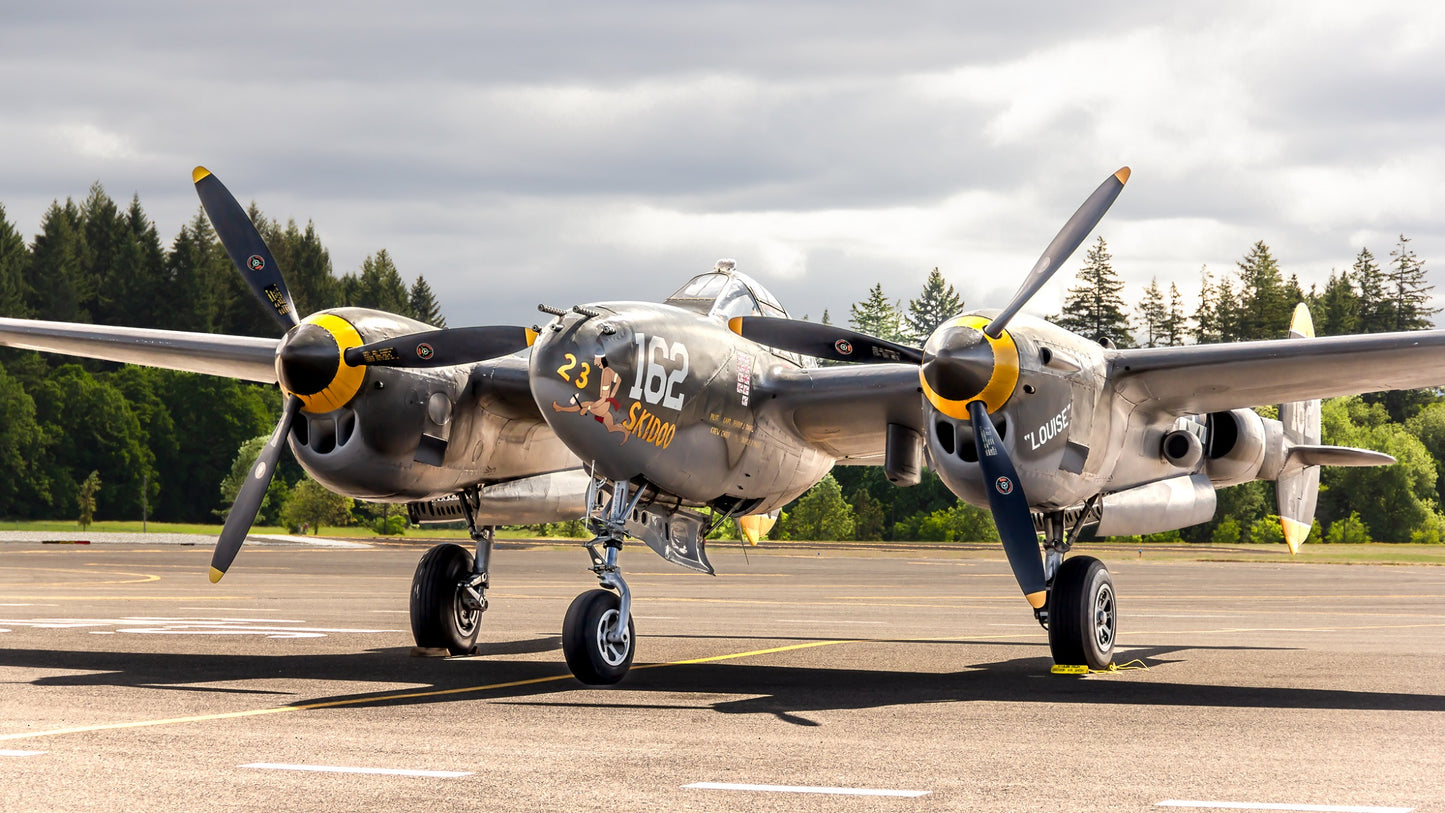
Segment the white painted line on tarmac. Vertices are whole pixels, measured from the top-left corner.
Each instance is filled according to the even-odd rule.
[[[47,753],[46,751],[9,750],[0,749],[0,756],[7,757],[25,757],[41,755]]]
[[[930,794],[928,790],[901,790],[808,786],[793,786],[700,782],[682,786],[686,789],[726,790],[735,791],[845,795],[915,798]]]
[[[281,609],[246,607],[179,607],[178,610],[186,610],[207,612],[220,611],[245,612],[249,613],[258,612],[281,612]],[[269,622],[277,619],[266,619]]]
[[[253,769],[340,773],[437,778],[456,778],[470,775],[474,772],[374,768],[270,763],[250,763],[238,767]]]
[[[1291,811],[1302,811],[1306,813],[1411,813],[1415,808],[1376,806],[1355,806],[1243,802],[1214,801],[1167,800],[1156,803],[1156,807],[1190,808],[1203,809],[1233,809]]]
[[[773,620],[778,623],[796,623],[822,625],[832,625],[836,624],[841,625],[883,625],[889,622],[877,621],[856,621],[829,619],[808,619],[787,618]]]

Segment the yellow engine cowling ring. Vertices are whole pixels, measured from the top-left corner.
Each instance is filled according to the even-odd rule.
[[[331,412],[347,404],[359,391],[365,379],[366,368],[362,366],[352,366],[346,363],[344,353],[349,348],[360,346],[364,343],[358,331],[349,321],[331,313],[318,313],[307,317],[296,330],[303,330],[308,324],[324,330],[336,345],[336,368],[328,383],[317,391],[306,394],[293,391],[286,386],[287,377],[283,370],[284,342],[276,357],[278,380],[284,393],[294,395],[302,401],[302,411],[314,414],[319,414]]]

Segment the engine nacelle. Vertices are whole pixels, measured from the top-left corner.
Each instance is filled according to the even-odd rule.
[[[491,364],[418,369],[368,365],[359,386],[347,402],[327,412],[301,411],[294,422],[288,442],[299,463],[312,477],[332,491],[371,501],[402,502],[431,499],[504,474],[515,476],[577,467],[577,460],[535,416],[535,407],[528,396],[521,412],[492,394],[487,377],[509,376],[526,380],[526,359],[501,358]],[[358,308],[341,308],[326,312],[348,323],[364,343],[432,329],[421,322],[383,312]]]
[[[1274,479],[1282,468],[1285,457],[1285,438],[1280,421],[1264,418],[1250,409],[1237,409],[1232,411],[1211,413],[1207,417],[1207,438],[1204,471],[1215,487],[1234,485],[1257,479]]]

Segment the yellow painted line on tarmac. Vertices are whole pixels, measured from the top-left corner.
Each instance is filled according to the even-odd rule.
[[[135,584],[159,581],[161,576],[152,574],[121,571],[104,571],[52,568],[23,567],[7,572],[7,576],[23,571],[36,571],[52,573],[80,574],[88,577],[80,581],[46,582],[26,582],[23,586],[28,588],[35,587],[52,587],[84,585],[89,586]],[[103,575],[111,574],[132,577],[120,580],[98,581],[92,577],[98,574]]]
[[[375,704],[406,700],[483,692],[572,680],[572,674],[566,673],[544,677],[459,688],[428,690],[307,703],[221,713],[104,724],[0,735],[0,742],[74,734],[153,727],[225,720],[321,709]],[[856,640],[823,640],[779,647],[669,662],[632,666],[634,670],[717,662],[740,659],[795,650],[860,642]]]
[[[682,660],[663,663],[634,666],[632,670],[684,665],[690,665],[719,662],[769,654],[835,645],[867,642],[862,639],[839,639],[837,640],[824,640],[764,649],[741,653]]]

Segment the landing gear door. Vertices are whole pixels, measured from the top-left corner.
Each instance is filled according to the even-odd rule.
[[[626,522],[627,533],[643,541],[661,557],[684,568],[711,575],[715,572],[705,555],[705,540],[702,533],[706,518],[683,508],[669,514],[645,510],[638,511],[638,519],[628,518]]]

